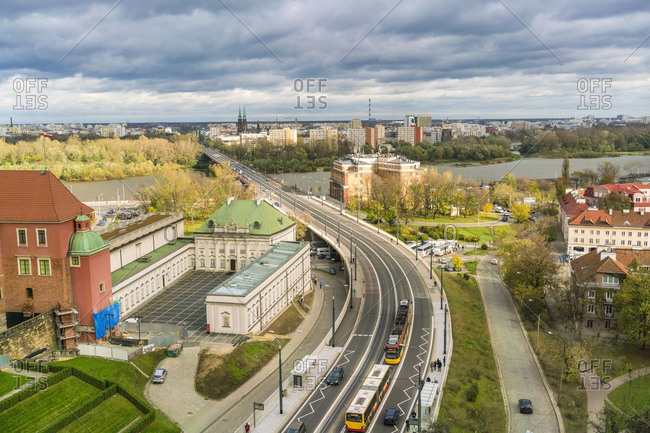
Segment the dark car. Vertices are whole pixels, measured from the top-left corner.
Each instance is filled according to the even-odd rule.
[[[339,385],[342,380],[344,377],[344,370],[342,367],[338,366],[334,367],[328,376],[325,382],[329,385]]]
[[[533,408],[531,400],[527,399],[520,399],[519,402],[519,407],[520,413],[524,413],[531,414],[533,413]]]
[[[167,373],[166,369],[162,368],[159,368],[154,371],[154,373],[152,377],[152,383],[160,383],[160,384],[164,383],[165,379],[166,379]]]
[[[399,416],[400,416],[400,412],[398,409],[392,408],[388,408],[390,409],[387,409],[384,417],[384,421],[383,421],[385,425],[397,425]]]
[[[329,271],[330,274],[332,275],[336,275],[336,269],[332,267],[331,267]]]
[[[307,430],[304,423],[297,421],[293,421],[286,431],[286,433],[307,433]]]
[[[508,220],[508,216],[509,215],[505,214],[503,215],[501,220],[504,222],[507,222]]]

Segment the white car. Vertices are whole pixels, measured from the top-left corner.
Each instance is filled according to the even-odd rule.
[[[498,260],[496,258],[491,260],[491,264],[496,265],[498,264]]]
[[[444,258],[444,257],[440,259],[440,262],[444,264],[446,264],[448,262],[447,258]]]

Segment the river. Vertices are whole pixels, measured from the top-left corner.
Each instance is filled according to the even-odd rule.
[[[505,174],[511,172],[516,177],[528,177],[532,179],[543,179],[560,177],[563,159],[525,158],[521,160],[505,163],[466,167],[443,165],[435,165],[439,172],[451,171],[454,176],[460,175],[464,179],[471,179],[481,182],[499,181]],[[118,180],[77,182],[63,182],[80,201],[115,200],[122,199],[133,200],[137,191],[144,186],[154,184],[153,176],[143,176]],[[328,193],[330,172],[320,172],[274,174],[273,176],[291,186],[296,185],[302,190],[306,191],[310,190],[315,193]],[[599,164],[606,161],[612,162],[619,167],[619,173],[626,174],[625,165],[633,161],[639,161],[643,164],[641,172],[650,172],[650,156],[635,156],[628,155],[612,158],[570,159],[570,172],[588,169],[597,170]]]

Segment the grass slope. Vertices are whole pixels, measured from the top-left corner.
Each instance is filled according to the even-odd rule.
[[[254,341],[237,346],[233,351],[217,360],[217,355],[201,352],[198,369],[199,373],[196,378],[196,389],[202,395],[214,399],[220,399],[225,397],[249,379],[273,358],[277,351],[275,343],[271,341]],[[210,364],[215,365],[215,368],[205,368]]]
[[[440,411],[439,422],[447,425],[451,433],[472,433],[477,431],[486,433],[497,432],[502,433],[505,429],[505,411],[495,362],[482,299],[474,278],[465,281],[459,274],[445,275],[445,287],[449,303],[453,332],[454,350]]]
[[[160,361],[166,357],[166,349],[162,349],[137,356],[132,362],[146,374],[150,376],[153,375],[154,370]]]
[[[624,384],[609,394],[609,400],[619,409],[629,415],[640,412],[645,408],[650,406],[650,382],[650,375],[646,375],[628,382],[629,383]]]
[[[119,394],[115,394],[95,408],[61,430],[60,433],[75,433],[79,432],[94,433],[116,433],[143,414],[125,398]]]
[[[56,384],[21,402],[0,414],[0,425],[3,433],[15,432],[20,433],[37,432],[49,425],[54,421],[67,414],[69,409],[101,391],[75,377],[71,376]]]

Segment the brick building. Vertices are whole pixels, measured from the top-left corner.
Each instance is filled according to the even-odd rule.
[[[108,245],[103,242],[96,233],[90,231],[89,218],[93,210],[79,201],[50,171],[0,171],[0,332],[39,314],[55,310],[58,328],[58,335],[62,349],[72,349],[76,340],[82,332],[92,332],[94,328],[92,315],[112,303]]]

